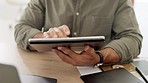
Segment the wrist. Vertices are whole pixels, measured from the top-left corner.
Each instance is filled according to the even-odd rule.
[[[97,53],[100,59],[99,63],[103,63],[104,62],[104,58],[103,54],[99,51],[98,52],[97,50],[96,55]]]
[[[35,34],[32,38],[43,38],[43,32],[38,32],[40,33]],[[32,51],[36,51],[36,50],[33,45],[29,45],[28,44],[27,49]]]
[[[104,48],[106,49],[101,50],[102,55],[103,53],[104,58],[104,62],[102,63],[107,64],[112,64],[120,62],[120,58],[118,54],[111,48]]]
[[[35,38],[43,38],[44,36],[43,37],[43,32],[40,32],[36,34],[32,37]]]
[[[104,57],[102,53],[99,51],[94,52],[99,56],[99,62],[94,66],[99,66],[103,65],[104,61]]]

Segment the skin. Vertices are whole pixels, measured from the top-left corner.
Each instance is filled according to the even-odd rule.
[[[52,49],[52,51],[56,53],[61,59],[62,60],[65,62],[74,66],[93,66],[98,63],[100,62],[100,57],[95,52],[94,48],[93,48],[88,45],[84,46],[84,48],[81,53],[77,53],[69,48],[65,47],[59,47],[56,49]],[[33,38],[65,38],[69,36],[70,35],[70,31],[68,27],[69,26],[63,25],[62,26],[51,28],[46,32],[37,33]],[[99,51],[103,54],[104,60],[104,64],[108,64],[121,62],[120,61],[121,59],[117,53],[111,48],[106,48]],[[33,46],[29,46],[30,51],[31,50],[35,50]]]

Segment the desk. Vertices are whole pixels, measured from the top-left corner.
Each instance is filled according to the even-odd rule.
[[[75,83],[83,83],[83,82],[80,78],[79,79],[80,75],[76,67],[70,65],[65,63],[64,62],[60,60],[58,56],[51,52],[45,53],[41,53],[25,51],[16,46],[16,44],[11,45],[11,46],[5,43],[1,43],[0,41],[0,51],[1,49],[0,58],[0,62],[11,64],[16,66],[19,71],[20,74],[29,74],[43,76],[48,77],[52,77],[58,79],[58,83],[70,83],[68,82]],[[139,77],[139,75],[134,71],[133,66],[132,66],[129,64],[124,64],[124,65],[128,71],[129,71],[133,74]],[[102,67],[106,70],[110,70],[111,69],[108,65],[108,67]]]
[[[51,77],[56,78],[58,79],[58,83],[70,83],[68,82],[75,83],[83,83],[81,79],[80,78],[79,79],[80,75],[76,67],[70,65],[65,63],[64,62],[60,60],[58,56],[51,52],[47,53],[43,53],[31,52],[27,52],[23,50],[19,49],[18,50],[18,51],[27,67],[33,75],[38,75],[47,77]]]

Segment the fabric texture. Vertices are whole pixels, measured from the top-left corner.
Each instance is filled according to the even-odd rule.
[[[111,48],[115,50],[120,56],[122,60],[120,61],[123,62],[127,62],[131,61],[135,57],[137,57],[140,52],[142,44],[142,36],[140,32],[139,28],[135,15],[131,0],[80,0],[31,0],[24,12],[24,13],[15,28],[15,38],[16,42],[21,48],[26,49],[27,49],[28,43],[28,39],[32,37],[36,34],[40,32],[41,32],[42,28],[44,28],[44,31],[48,31],[50,27],[51,28],[60,26],[64,24],[69,26],[71,32],[70,36],[72,37],[77,36],[102,36],[102,35],[106,37],[106,41],[104,45],[101,49],[107,48]]]

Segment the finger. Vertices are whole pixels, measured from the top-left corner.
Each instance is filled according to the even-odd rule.
[[[54,28],[54,30],[59,38],[61,38],[65,37],[64,33],[58,28]]]
[[[57,49],[68,55],[74,59],[76,59],[78,54],[76,53],[72,50],[68,48],[64,47],[58,47]]]
[[[84,48],[84,51],[88,54],[94,56],[92,57],[96,57],[96,54],[94,48],[93,48],[88,45],[87,44]]]
[[[58,36],[53,28],[50,28],[47,32],[50,38],[57,38]]]
[[[44,32],[43,35],[44,38],[49,38],[49,36],[47,32]]]
[[[63,28],[63,26],[61,26],[57,28],[60,29],[60,30],[63,34],[64,37],[68,37],[67,36]]]
[[[74,64],[75,62],[72,58],[60,51],[56,49],[52,49],[52,51],[54,51],[61,59],[63,61],[69,64]]]
[[[67,25],[63,25],[59,27],[64,33],[66,36],[70,35],[70,31]]]

